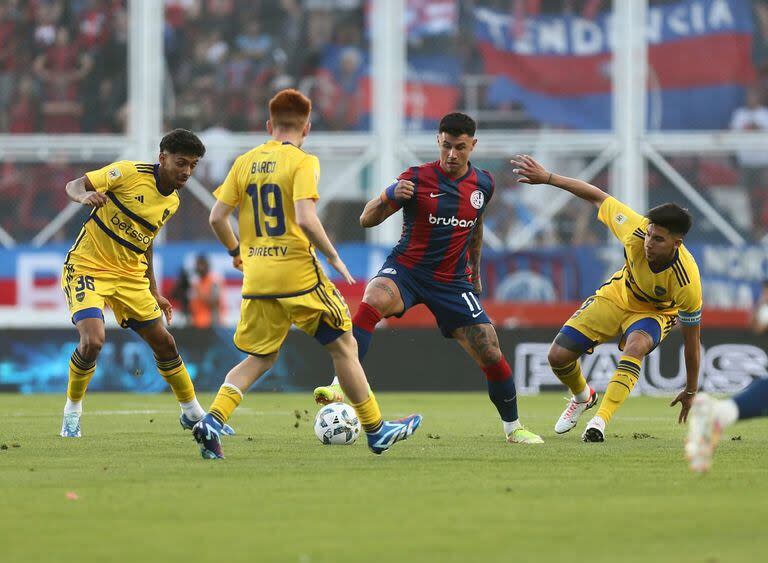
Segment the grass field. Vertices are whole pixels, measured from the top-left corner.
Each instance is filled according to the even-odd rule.
[[[240,434],[224,442],[226,461],[202,461],[189,433],[181,433],[171,396],[91,394],[86,401],[82,440],[58,438],[62,397],[1,395],[0,453],[0,562],[56,561],[193,562],[286,561],[298,563],[356,561],[416,562],[627,561],[724,562],[761,560],[768,545],[767,422],[759,421],[736,426],[724,438],[712,473],[702,478],[689,474],[682,455],[683,428],[676,425],[676,415],[663,399],[630,399],[608,430],[605,444],[581,444],[578,431],[558,437],[550,429],[565,403],[559,394],[521,398],[524,423],[544,436],[544,446],[509,446],[502,440],[496,414],[483,394],[380,394],[379,401],[389,416],[421,411],[425,420],[418,434],[380,458],[367,452],[363,439],[353,446],[323,447],[314,436],[309,418],[316,412],[309,396],[296,394],[251,394],[231,422]]]

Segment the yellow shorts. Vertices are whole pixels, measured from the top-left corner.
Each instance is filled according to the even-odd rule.
[[[613,339],[620,335],[619,349],[623,350],[628,333],[639,330],[646,333],[653,339],[653,349],[666,337],[676,323],[677,315],[663,314],[648,312],[632,312],[626,310],[613,301],[601,296],[592,296],[586,300],[565,324],[556,338],[556,343],[572,351],[591,353],[596,345]]]
[[[324,274],[320,274],[320,284],[313,291],[299,296],[283,298],[242,299],[240,320],[234,336],[234,343],[237,348],[246,353],[259,356],[272,354],[279,350],[292,324],[315,338],[323,345],[330,343],[343,333],[351,330],[352,326],[349,310],[341,294]]]
[[[140,328],[151,323],[162,315],[157,302],[149,290],[149,280],[145,277],[133,278],[102,272],[92,272],[72,264],[65,264],[62,274],[61,284],[66,297],[73,324],[85,318],[103,318],[103,309],[106,304],[111,308],[118,323],[124,328]]]

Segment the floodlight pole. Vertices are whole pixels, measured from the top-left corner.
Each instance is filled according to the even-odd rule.
[[[646,30],[648,14],[648,0],[614,0],[614,18],[613,27],[610,31],[613,46],[612,79],[613,128],[615,132],[619,153],[612,168],[611,189],[613,195],[640,213],[644,213],[648,207],[646,168],[642,147],[647,109],[647,57]]]

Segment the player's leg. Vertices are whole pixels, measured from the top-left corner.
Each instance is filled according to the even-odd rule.
[[[211,459],[224,458],[221,448],[221,435],[226,434],[227,422],[241,402],[246,391],[265,373],[273,366],[277,359],[279,351],[291,325],[290,317],[277,299],[242,299],[240,319],[233,339],[234,345],[249,356],[229,371],[206,415],[193,427],[193,437],[198,444],[203,458]]]
[[[504,431],[508,442],[531,444],[544,443],[541,438],[523,427],[518,417],[517,394],[511,368],[501,352],[496,332],[492,324],[485,323],[456,328],[450,334],[475,361],[485,374],[487,382],[489,398],[496,408],[501,418]]]
[[[737,421],[751,418],[768,416],[768,379],[756,379],[744,391],[729,399],[717,400],[704,393],[700,394],[696,397],[690,414],[688,435],[685,447],[691,470],[698,472],[704,472],[710,469],[715,448],[723,430]]]
[[[638,381],[643,359],[661,342],[662,328],[657,319],[652,317],[645,317],[635,322],[628,327],[623,338],[623,346],[620,346],[623,352],[616,369],[608,385],[595,417],[590,420],[582,436],[584,442],[600,442],[604,441],[605,428],[632,391]]]
[[[619,332],[622,313],[614,303],[600,297],[592,296],[583,303],[560,330],[552,343],[548,356],[548,361],[554,374],[570,391],[572,395],[555,424],[554,431],[559,434],[566,433],[575,427],[585,411],[593,407],[598,402],[598,395],[587,383],[581,371],[580,356],[591,352],[597,344],[611,339]]]
[[[158,371],[172,390],[182,410],[181,423],[183,427],[189,428],[202,418],[205,412],[196,397],[194,386],[184,363],[180,356],[174,339],[163,323],[161,317],[150,321],[130,323],[135,332],[149,345],[153,352]]]
[[[373,278],[366,287],[362,302],[352,319],[353,335],[357,343],[358,357],[361,362],[366,355],[370,345],[375,327],[381,319],[403,314],[408,308],[403,298],[403,293],[395,280],[398,273],[388,262],[381,268],[386,274]],[[314,390],[313,395],[317,403],[322,404],[343,401],[343,396],[338,377],[334,377],[330,385],[318,387]],[[404,288],[405,296],[409,296],[408,290]],[[406,275],[404,270],[399,276]]]
[[[386,451],[395,443],[409,437],[418,427],[421,421],[421,415],[411,415],[402,419],[393,421],[384,421],[375,396],[371,390],[359,359],[357,343],[351,332],[352,324],[346,304],[332,283],[322,276],[322,282],[317,290],[307,295],[281,301],[288,311],[293,322],[298,328],[311,335],[328,350],[342,390],[351,402],[366,433],[369,447],[376,455]]]
[[[89,383],[95,371],[97,359],[105,340],[105,333],[103,313],[104,301],[103,294],[109,294],[112,290],[111,284],[99,280],[95,280],[93,276],[76,271],[74,265],[66,264],[63,269],[61,281],[73,322],[78,330],[79,338],[78,345],[70,357],[66,400],[60,434],[63,437],[81,437],[80,419],[82,414],[82,402]]]

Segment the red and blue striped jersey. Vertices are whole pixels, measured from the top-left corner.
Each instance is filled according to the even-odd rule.
[[[496,188],[491,173],[473,166],[470,162],[468,172],[458,179],[450,179],[441,169],[439,160],[419,166],[412,167],[398,176],[398,180],[409,180],[415,184],[414,196],[408,201],[391,203],[403,209],[403,227],[400,240],[390,255],[399,263],[434,280],[445,282],[468,281],[471,273],[468,264],[470,239]]]

